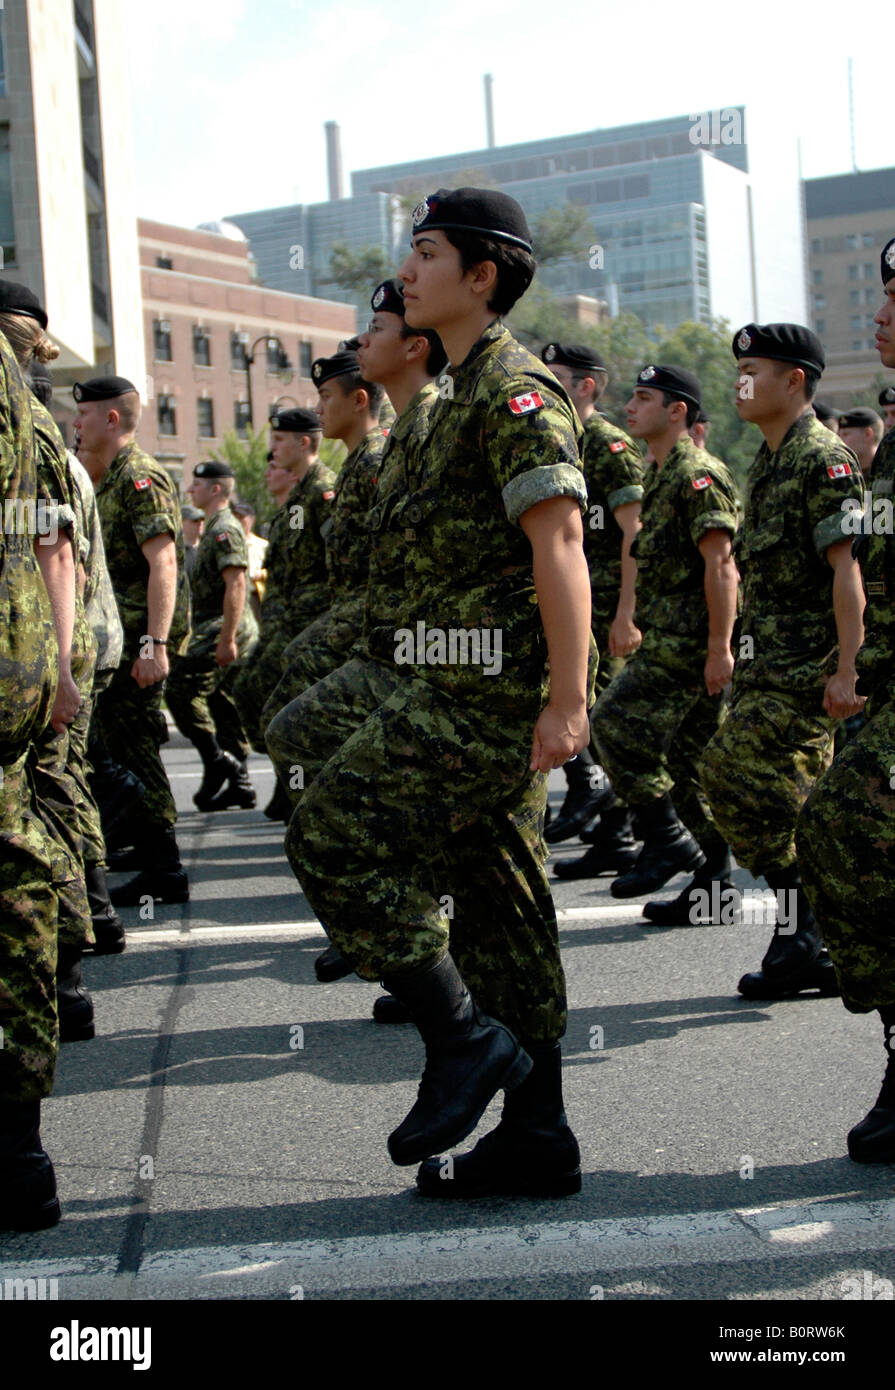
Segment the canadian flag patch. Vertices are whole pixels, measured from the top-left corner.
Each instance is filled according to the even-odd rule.
[[[230,538],[227,532],[222,532],[217,535],[217,540],[219,544],[228,545],[230,544]]]
[[[327,490],[322,493],[323,500],[330,501],[334,499],[335,493],[333,490]]]
[[[829,465],[827,469],[828,475],[832,478],[838,478],[851,476],[852,472],[850,465],[846,460],[840,463]]]
[[[535,411],[543,407],[544,402],[540,394],[535,391],[511,398],[509,402],[510,411],[518,416]]]
[[[620,453],[626,449],[625,441],[619,440],[611,442],[609,446],[609,451],[614,454]]]
[[[136,490],[140,491],[145,490],[150,488],[152,484],[152,480],[149,478],[145,478],[141,479],[136,479],[134,483]]]
[[[711,486],[712,486],[713,480],[708,474],[700,478],[694,479],[692,485],[695,490],[702,490]]]

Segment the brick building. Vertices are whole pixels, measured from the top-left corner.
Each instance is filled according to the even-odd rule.
[[[238,228],[226,223],[214,224],[214,229],[191,230],[140,219],[138,223],[147,370],[144,411],[139,433],[140,445],[163,463],[186,489],[194,467],[231,429],[244,436],[249,420],[259,430],[277,401],[311,407],[318,397],[309,374],[314,358],[334,354],[341,340],[354,334],[354,308],[344,304],[272,290],[257,284],[248,242]]]

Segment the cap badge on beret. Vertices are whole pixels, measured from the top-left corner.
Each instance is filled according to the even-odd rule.
[[[375,293],[373,297],[372,306],[374,310],[378,310],[384,301],[386,296],[386,292],[384,287],[380,286]]]
[[[77,402],[81,401],[83,392],[80,383],[75,383],[72,389],[73,398]]]
[[[895,239],[894,239],[889,245],[885,253],[886,262],[890,268],[895,269]]]
[[[737,343],[740,350],[744,352],[748,350],[751,346],[752,342],[751,336],[747,330],[743,329],[738,336]]]
[[[415,228],[422,223],[430,212],[429,199],[425,199],[417,204],[412,213],[412,223]]]
[[[544,355],[544,361],[549,363],[555,360],[556,356],[556,346],[551,343],[545,348]]]
[[[638,380],[645,381],[651,380],[656,374],[656,370],[653,365],[649,365],[642,370]]]
[[[315,380],[319,380],[323,370],[322,363],[318,361],[313,365],[312,374]]]

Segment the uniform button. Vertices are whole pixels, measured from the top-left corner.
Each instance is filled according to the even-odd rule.
[[[422,518],[422,511],[418,504],[412,504],[407,510],[406,517],[412,523],[418,523]]]

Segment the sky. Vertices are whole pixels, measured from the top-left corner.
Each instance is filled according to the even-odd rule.
[[[578,5],[531,0],[316,0],[122,0],[128,25],[139,216],[186,226],[260,208],[327,199],[324,121],[336,120],[341,128],[345,195],[350,193],[350,170],[480,148],[486,144],[482,75],[494,76],[496,142],[504,144],[740,105],[753,113],[790,144],[799,138],[804,177],[848,172],[851,168],[847,58],[852,54],[857,165],[861,170],[895,165],[891,118],[893,67],[879,0],[789,5],[786,1],[646,0]]]

